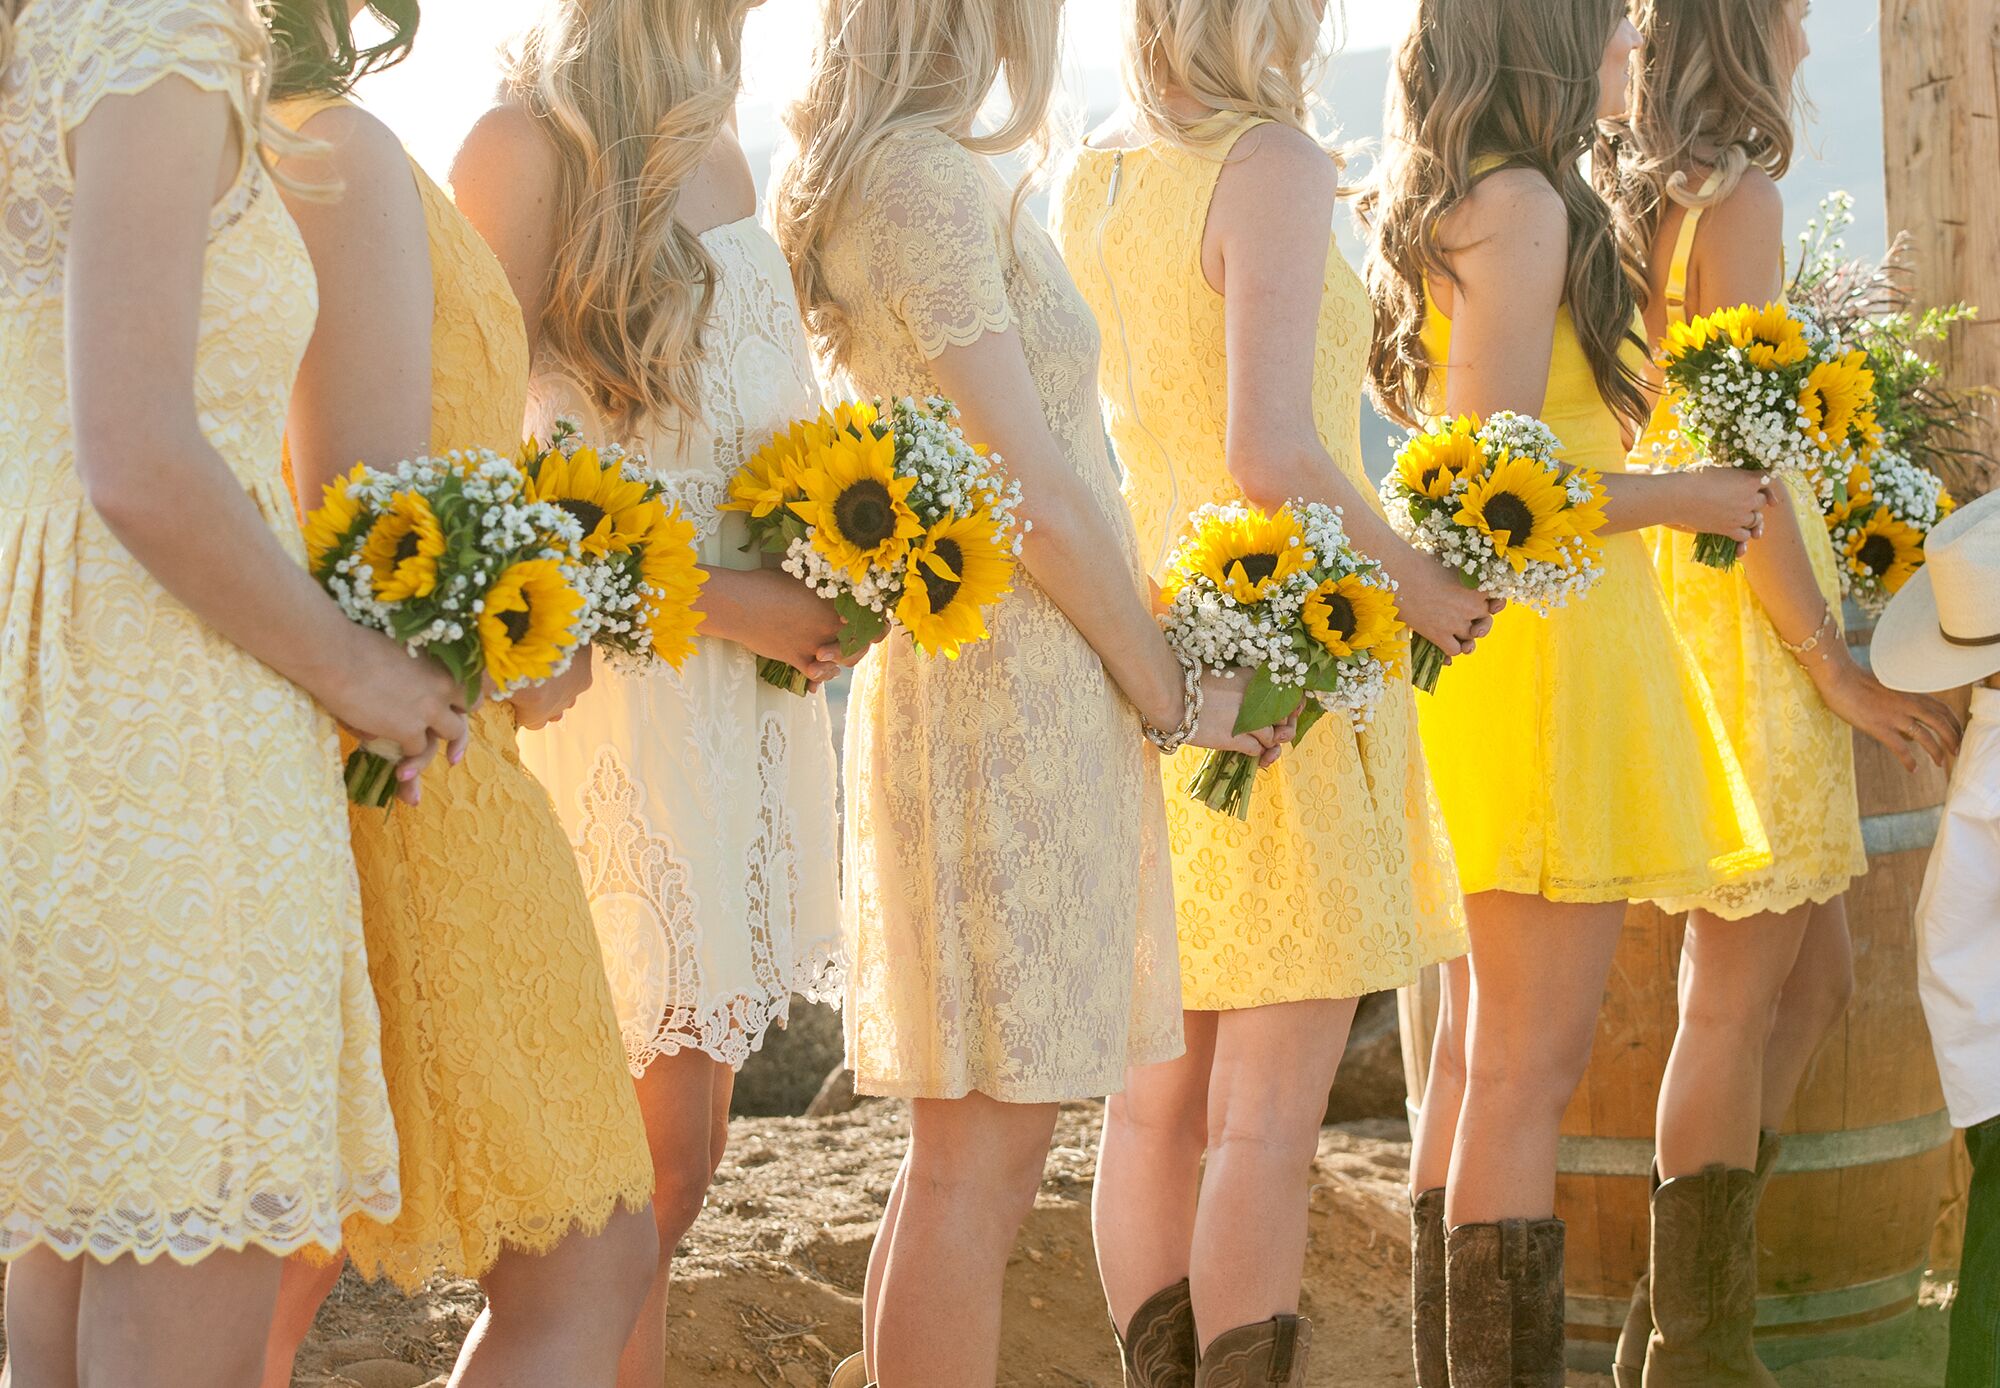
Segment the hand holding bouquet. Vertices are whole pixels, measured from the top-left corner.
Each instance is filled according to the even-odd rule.
[[[1560,443],[1538,419],[1502,411],[1483,421],[1466,416],[1410,434],[1380,492],[1391,528],[1415,548],[1438,559],[1470,589],[1545,613],[1590,589],[1602,574],[1597,536],[1604,523],[1604,491],[1594,471],[1565,468],[1556,456]],[[1412,683],[1423,692],[1434,691],[1444,663],[1444,652],[1418,634],[1412,640]]]
[[[956,407],[936,397],[921,404],[906,398],[889,405],[843,404],[813,420],[797,422],[754,456],[734,480],[727,509],[747,513],[752,542],[782,559],[782,568],[832,603],[843,620],[841,652],[852,657],[899,625],[926,654],[956,659],[963,646],[988,637],[983,611],[1009,592],[1026,524],[1016,518],[1019,486],[1007,480],[996,457],[968,443],[958,425]],[[782,662],[764,659],[758,667],[766,682],[802,695],[809,685],[803,673]]]
[[[1847,469],[1842,486],[1821,487],[1820,499],[1838,560],[1842,594],[1867,611],[1877,615],[1925,562],[1924,546],[1930,530],[1955,509],[1955,502],[1937,475],[1897,453],[1883,451],[1867,462],[1856,461]]]
[[[1711,464],[1819,479],[1829,463],[1872,454],[1881,440],[1874,413],[1875,379],[1864,352],[1848,349],[1810,313],[1775,302],[1758,309],[1746,304],[1673,326],[1660,351],[1673,409],[1687,438]],[[1694,558],[1710,567],[1727,570],[1737,562],[1737,544],[1726,535],[1702,534],[1695,539]]]
[[[1349,546],[1337,508],[1297,501],[1269,515],[1241,502],[1203,507],[1191,516],[1187,534],[1170,559],[1162,593],[1166,638],[1183,657],[1212,671],[1251,671],[1234,730],[1239,734],[1280,724],[1306,701],[1297,723],[1297,740],[1327,711],[1339,710],[1363,725],[1384,692],[1401,630],[1391,579]],[[1187,788],[1190,796],[1214,809],[1245,820],[1259,760],[1242,752],[1210,752]]]

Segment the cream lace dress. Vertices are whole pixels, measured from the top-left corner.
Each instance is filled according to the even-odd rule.
[[[993,639],[967,647],[957,662],[922,657],[902,634],[893,635],[859,666],[848,712],[846,866],[853,976],[846,1022],[848,1057],[861,1093],[953,1099],[975,1091],[1006,1102],[1045,1102],[1097,1096],[1122,1089],[1127,1066],[1168,1060],[1181,1052],[1180,984],[1159,758],[1143,739],[1139,718],[1082,636],[1024,570],[988,620]],[[1006,331],[1018,332],[1047,422],[1124,556],[1135,592],[1147,587],[1096,401],[1099,334],[1046,232],[1025,214],[1010,235],[1011,194],[988,164],[939,131],[902,131],[883,142],[863,191],[825,248],[825,273],[853,328],[841,393],[884,398],[938,394],[929,364],[946,349]]]
[[[302,691],[217,633],[165,591],[89,507],[75,469],[65,357],[65,269],[73,195],[63,141],[105,97],[136,94],[172,77],[246,107],[243,16],[233,0],[35,0],[23,10],[13,59],[0,79],[0,427],[11,444],[0,456],[0,1261],[41,1244],[63,1255],[193,1262],[218,1249],[336,1247],[344,1214],[391,1218],[399,1208],[397,1149],[385,1090],[333,724]],[[240,177],[211,214],[193,385],[203,433],[298,562],[305,554],[279,463],[287,397],[316,316],[316,284],[306,251],[263,167],[246,119]]]
[[[737,1066],[760,1046],[770,1024],[785,1025],[795,992],[815,1001],[838,1001],[843,977],[838,889],[838,785],[826,695],[799,697],[761,682],[752,653],[734,642],[702,639],[680,672],[624,673],[599,659],[593,686],[558,723],[521,736],[523,757],[551,792],[580,860],[632,1070],[640,1075],[655,1058],[691,1048]],[[697,531],[702,563],[754,569],[741,516],[719,512],[732,474],[779,429],[818,410],[819,399],[788,268],[774,241],[752,218],[711,229],[700,238],[721,269],[700,380],[705,421],[685,433],[669,420],[624,443],[662,472]],[[541,430],[559,414],[577,418],[593,442],[604,432],[576,383],[545,373],[536,380],[530,423]]]

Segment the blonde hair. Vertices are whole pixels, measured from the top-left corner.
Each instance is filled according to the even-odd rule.
[[[1601,396],[1618,413],[1634,420],[1646,415],[1646,396],[1623,356],[1645,291],[1633,239],[1581,168],[1595,141],[1594,171],[1613,163],[1597,122],[1605,46],[1626,13],[1625,0],[1420,0],[1416,24],[1395,57],[1383,161],[1359,206],[1372,234],[1366,277],[1376,316],[1369,389],[1386,412],[1407,424],[1434,407],[1431,387],[1437,369],[1422,345],[1429,282],[1452,278],[1436,229],[1469,195],[1487,167],[1531,167],[1549,180],[1568,212],[1568,251],[1564,299]]]
[[[822,261],[828,242],[859,196],[882,143],[900,131],[935,130],[949,134],[975,155],[993,155],[1029,146],[1039,169],[1051,146],[1051,109],[1059,77],[1061,0],[825,0],[822,42],[805,95],[786,114],[796,153],[778,184],[775,207],[779,239],[790,263],[807,325],[821,353],[838,366],[845,361],[851,328],[829,286]],[[1005,121],[988,135],[968,134],[995,82],[1005,78],[1011,108]],[[1031,183],[1024,178],[1013,203],[1017,218]]]
[[[1187,148],[1199,148],[1243,117],[1275,121],[1316,136],[1317,87],[1329,52],[1321,40],[1326,23],[1313,0],[1130,0],[1124,82],[1141,126],[1155,138]],[[1192,117],[1175,109],[1168,96],[1182,92],[1205,112]]]
[[[583,386],[614,429],[629,436],[643,420],[701,415],[698,377],[719,271],[708,251],[677,217],[681,190],[703,162],[731,114],[740,86],[743,24],[755,0],[552,0],[508,72],[508,90],[550,136],[559,157],[554,221],[559,239],[549,297],[540,325],[542,351]]]
[[[1712,205],[1729,197],[1752,166],[1780,180],[1789,169],[1796,148],[1792,117],[1798,99],[1783,70],[1781,27],[1786,0],[1638,0],[1635,19],[1645,39],[1617,193],[1627,215],[1650,248],[1673,201],[1687,207]],[[1689,170],[1709,166],[1718,177],[1705,196],[1689,177]]]

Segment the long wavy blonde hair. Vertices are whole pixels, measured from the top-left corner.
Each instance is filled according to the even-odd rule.
[[[1800,100],[1784,32],[1785,8],[1796,0],[1638,0],[1634,17],[1645,39],[1620,173],[1619,201],[1648,246],[1657,236],[1671,201],[1685,206],[1710,205],[1729,197],[1752,166],[1779,180],[1788,172],[1795,150],[1793,115]],[[1707,167],[1720,176],[1705,197],[1689,170]]]
[[[628,436],[645,420],[696,419],[702,411],[698,380],[719,269],[699,238],[677,219],[680,195],[729,119],[741,83],[743,21],[758,0],[551,0],[509,67],[506,90],[541,123],[558,152],[555,220],[559,238],[549,297],[540,325],[542,352],[588,391],[611,427]]]
[[[1318,87],[1330,50],[1321,40],[1328,25],[1316,0],[1129,0],[1125,85],[1141,126],[1155,138],[1192,149],[1208,143],[1220,125],[1234,126],[1233,116],[1273,120],[1317,136]],[[1188,115],[1176,109],[1169,97],[1177,91],[1214,115]]]
[[[885,140],[900,131],[926,129],[946,132],[975,154],[992,155],[1030,147],[1036,169],[1045,164],[1051,142],[1051,110],[1059,76],[1061,0],[824,0],[823,37],[805,95],[786,114],[795,153],[778,185],[775,202],[778,237],[790,263],[808,327],[821,353],[836,365],[845,364],[851,327],[828,285],[822,261],[829,239],[864,187],[875,155]],[[988,134],[970,133],[988,94],[1003,77],[1011,103],[1006,120]],[[1014,202],[1017,218],[1030,184],[1024,180]]]
[[[1647,398],[1623,356],[1645,291],[1635,239],[1584,170],[1584,156],[1594,150],[1592,174],[1602,174],[1616,162],[1597,120],[1605,46],[1626,13],[1626,0],[1420,0],[1417,21],[1395,58],[1382,162],[1359,205],[1372,237],[1366,276],[1376,315],[1369,388],[1386,412],[1407,424],[1436,406],[1431,387],[1437,367],[1423,348],[1427,282],[1452,278],[1436,229],[1476,186],[1482,162],[1533,168],[1546,176],[1566,207],[1569,231],[1565,300],[1600,393],[1607,403],[1627,418],[1644,418]]]

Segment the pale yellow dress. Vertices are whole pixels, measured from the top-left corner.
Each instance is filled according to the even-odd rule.
[[[976,1091],[1007,1102],[1042,1102],[1099,1096],[1122,1088],[1127,1066],[1167,1060],[1181,1053],[1180,993],[1158,756],[1143,739],[1140,720],[1082,636],[1024,570],[987,619],[993,639],[967,646],[956,662],[923,657],[901,633],[890,636],[858,668],[847,721],[845,860],[851,972],[846,1022],[849,1061],[861,1093],[950,1098]],[[935,129],[892,134],[876,153],[868,180],[825,248],[824,272],[853,329],[836,396],[922,397],[939,392],[930,365],[944,350],[1009,330],[1019,334],[1047,423],[1123,555],[1135,593],[1146,585],[1095,399],[1098,332],[1046,233],[1027,215],[1010,234],[1011,195],[987,162]]]
[[[1325,719],[1257,783],[1247,823],[1193,801],[1184,789],[1207,753],[1186,748],[1163,765],[1175,879],[1184,1005],[1191,1010],[1224,1010],[1318,998],[1343,998],[1408,985],[1429,965],[1464,953],[1466,946],[1456,875],[1417,736],[1414,694],[1398,680],[1361,731],[1339,717]],[[1217,179],[1248,122],[1199,152],[1160,141],[1122,152],[1082,148],[1060,186],[1054,232],[1106,339],[1098,385],[1143,556],[1157,574],[1195,508],[1243,498],[1227,463],[1228,378],[1224,300],[1207,282],[1201,264],[1206,222]],[[1358,410],[1373,318],[1364,286],[1330,235],[1314,363],[1313,406],[1321,440],[1344,474],[1373,505],[1376,491],[1363,472]]]
[[[384,1219],[398,1211],[396,1146],[384,1086],[333,725],[306,694],[211,628],[162,588],[89,506],[76,471],[65,360],[66,263],[73,195],[64,141],[106,98],[138,94],[169,78],[230,98],[247,151],[236,183],[212,210],[192,386],[203,433],[298,563],[305,558],[279,462],[287,398],[316,314],[316,281],[302,242],[258,156],[246,103],[245,16],[234,0],[36,0],[24,9],[0,90],[0,421],[10,445],[0,453],[0,1261],[41,1245],[63,1255],[193,1262],[218,1249],[335,1247],[343,1216]]]

